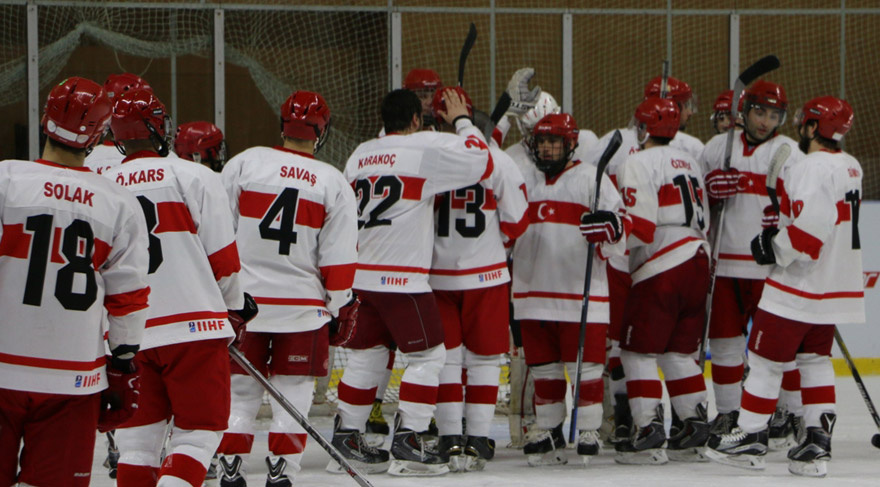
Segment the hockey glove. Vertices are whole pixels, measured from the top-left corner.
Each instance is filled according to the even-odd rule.
[[[762,228],[774,227],[778,227],[779,219],[779,213],[775,209],[773,205],[769,205],[763,209]]]
[[[776,263],[774,251],[772,245],[773,237],[779,232],[779,228],[770,226],[766,228],[751,241],[751,250],[754,260],[760,265],[767,265]]]
[[[228,310],[228,319],[232,325],[235,336],[230,345],[238,347],[244,339],[246,331],[246,324],[254,318],[258,313],[258,308],[256,303],[252,296],[245,292],[244,295],[244,307],[239,310]]]
[[[338,313],[338,317],[332,317],[329,324],[330,342],[330,346],[343,346],[349,342],[354,335],[357,317],[360,301],[354,292],[352,298],[347,304],[341,307]]]
[[[727,171],[717,169],[708,173],[706,180],[706,185],[709,196],[715,200],[722,200],[730,198],[740,191],[745,183],[745,179],[743,175],[735,169],[731,169]]]
[[[132,359],[124,360],[113,358],[108,361],[106,368],[108,383],[108,388],[101,392],[101,408],[98,423],[98,432],[105,433],[115,429],[130,419],[135,413],[138,406],[139,392],[139,373]]]
[[[619,241],[622,236],[623,226],[620,216],[615,212],[604,210],[600,210],[583,216],[579,227],[582,234],[590,243],[600,243],[604,242],[615,243]]]
[[[536,102],[541,92],[541,87],[537,86],[531,89],[528,87],[530,80],[534,77],[535,73],[534,68],[521,68],[515,72],[508,84],[507,92],[511,97],[511,103],[508,112],[518,117],[522,116],[529,110],[535,107]]]

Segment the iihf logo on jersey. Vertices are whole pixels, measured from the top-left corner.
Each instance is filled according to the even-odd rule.
[[[399,286],[406,286],[408,282],[408,278],[404,277],[392,277],[380,276],[380,285]]]
[[[77,375],[75,377],[75,388],[88,387],[92,387],[98,385],[100,381],[101,374],[102,373],[98,372],[89,376]]]
[[[203,321],[192,321],[188,323],[190,333],[193,333],[207,331],[215,331],[222,330],[225,324],[225,320],[207,320]]]

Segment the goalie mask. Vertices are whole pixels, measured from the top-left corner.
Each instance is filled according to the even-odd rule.
[[[642,102],[637,108],[634,115],[639,135],[639,142],[641,146],[646,141],[648,136],[672,139],[676,134],[679,128],[680,114],[678,106],[672,99],[662,99],[658,97],[649,97]]]
[[[454,91],[464,98],[468,112],[468,116],[473,120],[474,114],[473,104],[470,97],[463,88],[456,86],[452,87],[439,89],[435,92],[431,105],[431,111],[433,120],[438,124],[444,123],[444,120],[440,114],[440,111],[446,111],[446,103],[443,95],[448,90],[452,90]]]
[[[226,161],[227,155],[226,145],[222,131],[212,123],[201,121],[184,123],[178,127],[174,142],[174,150],[177,155],[184,159],[204,164],[216,172],[220,172]]]
[[[110,126],[117,148],[125,155],[124,147],[119,142],[130,140],[150,140],[159,155],[163,157],[167,156],[169,152],[170,119],[167,114],[163,103],[149,89],[134,89],[118,95],[114,101]]]
[[[523,142],[526,147],[530,149],[532,135],[535,125],[547,115],[552,114],[557,114],[561,112],[561,108],[553,96],[543,90],[538,97],[535,106],[520,117],[516,119],[517,126],[523,136]]]
[[[102,137],[110,120],[111,114],[111,103],[101,86],[90,80],[78,77],[70,77],[53,88],[48,97],[41,125],[46,136],[70,148],[90,150]]]
[[[787,99],[784,89],[778,84],[762,80],[758,80],[743,93],[743,123],[744,129],[751,142],[760,143],[775,135],[779,127],[785,122],[787,103]]]
[[[281,107],[281,127],[283,136],[294,139],[314,141],[314,153],[317,153],[326,141],[329,132],[331,120],[329,108],[322,96],[318,93],[307,91],[296,91],[287,99]]]
[[[130,73],[122,73],[120,74],[111,74],[106,80],[104,84],[104,89],[111,102],[118,95],[125,92],[136,89],[144,89],[152,91],[151,87],[147,82],[137,75]]]
[[[530,149],[535,161],[536,167],[549,177],[554,177],[563,171],[571,159],[578,144],[579,130],[573,116],[563,113],[559,114],[553,113],[545,116],[533,127]]]

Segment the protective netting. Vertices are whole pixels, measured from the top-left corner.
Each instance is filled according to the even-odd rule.
[[[767,77],[786,88],[793,112],[809,98],[823,94],[844,95],[855,109],[855,126],[845,140],[847,150],[860,160],[865,170],[865,198],[880,198],[880,149],[873,139],[873,129],[880,121],[877,54],[880,9],[874,0],[851,0],[847,2],[720,0],[569,0],[558,2],[535,0],[342,0],[215,2],[207,4],[169,0],[161,3],[82,1],[68,3],[36,1],[39,33],[39,82],[41,101],[52,85],[73,74],[101,81],[109,74],[130,70],[148,80],[178,122],[214,119],[214,22],[221,8],[224,22],[225,81],[225,132],[231,154],[255,145],[274,145],[279,141],[278,107],[294,88],[322,92],[332,111],[332,133],[319,158],[340,167],[356,145],[380,131],[379,103],[391,85],[392,19],[401,14],[401,74],[415,67],[436,69],[446,84],[456,84],[459,52],[470,22],[477,26],[478,39],[466,66],[464,85],[478,108],[489,113],[514,70],[528,65],[537,69],[536,82],[562,102],[564,14],[572,15],[572,111],[580,126],[601,134],[627,124],[648,79],[660,74],[662,60],[670,58],[671,74],[690,83],[698,97],[698,111],[688,123],[687,131],[705,141],[714,134],[708,118],[715,96],[728,87],[729,14],[739,14],[739,61],[742,69],[769,52],[780,56],[782,67]],[[0,0],[0,158],[27,157],[27,6],[18,1]],[[345,353],[338,353],[332,385],[337,381]],[[514,126],[506,143],[514,143],[520,135]],[[395,401],[397,390],[391,386],[387,398]],[[790,123],[781,132],[794,137]]]

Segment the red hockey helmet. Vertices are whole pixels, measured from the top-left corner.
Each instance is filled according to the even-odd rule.
[[[543,135],[553,135],[562,137],[568,143],[576,143],[578,140],[579,130],[576,121],[570,114],[564,113],[552,113],[543,117],[533,128],[532,135],[535,137]]]
[[[851,129],[854,115],[852,107],[844,100],[829,96],[822,96],[811,100],[804,105],[796,120],[797,125],[801,125],[807,122],[814,120],[818,122],[817,130],[820,136],[824,138],[839,141]]]
[[[434,70],[428,69],[420,69],[416,68],[409,71],[406,76],[403,85],[404,88],[412,91],[421,90],[437,90],[443,86],[442,82],[438,74]]]
[[[671,99],[680,104],[684,104],[690,100],[693,94],[690,86],[685,82],[671,76],[667,78],[667,93],[666,98]],[[660,97],[662,80],[662,77],[659,76],[654,78],[645,86],[644,95],[646,99],[652,97]]]
[[[781,85],[763,80],[758,80],[745,90],[743,95],[744,103],[744,112],[755,105],[760,105],[775,108],[785,112],[787,105],[787,97],[784,90]]]
[[[314,92],[300,90],[291,94],[281,107],[281,122],[283,135],[290,138],[315,141],[315,152],[322,146],[329,132],[331,117],[329,108],[322,96]]]
[[[446,106],[443,94],[448,90],[452,90],[454,91],[464,98],[469,117],[473,117],[473,104],[471,99],[463,88],[456,86],[436,90],[432,102],[432,113],[434,120],[439,121],[443,120],[440,115],[440,111],[446,111]]]
[[[64,145],[75,149],[90,148],[103,136],[111,116],[111,103],[101,86],[90,80],[79,77],[72,77],[65,80],[51,90],[46,103],[42,126],[45,134],[50,138]]]
[[[111,130],[116,141],[150,139],[154,136],[164,139],[169,129],[169,120],[163,103],[149,89],[133,89],[120,94],[115,98],[113,106],[113,113],[110,124]]]
[[[644,125],[648,135],[655,137],[673,138],[679,129],[680,113],[678,106],[672,99],[662,99],[658,97],[648,97],[637,108],[634,116],[637,122]]]
[[[727,90],[718,95],[713,105],[713,111],[716,113],[730,113],[732,108],[733,90]]]
[[[152,91],[151,87],[147,82],[137,75],[130,73],[122,73],[120,74],[112,74],[108,76],[104,84],[104,89],[111,101],[118,95],[124,92],[136,89],[144,89]]]
[[[579,129],[575,120],[569,113],[552,113],[545,116],[533,127],[530,148],[537,168],[549,176],[555,176],[564,169],[567,162],[571,159],[578,144]],[[563,143],[563,153],[556,153],[554,148],[549,151],[553,154],[548,157],[548,153],[542,153],[541,144],[549,137],[562,137]]]
[[[174,142],[174,150],[177,155],[185,159],[201,163],[209,163],[214,171],[219,171],[226,159],[226,146],[222,131],[212,123],[203,121],[197,121],[182,124],[178,126]]]

